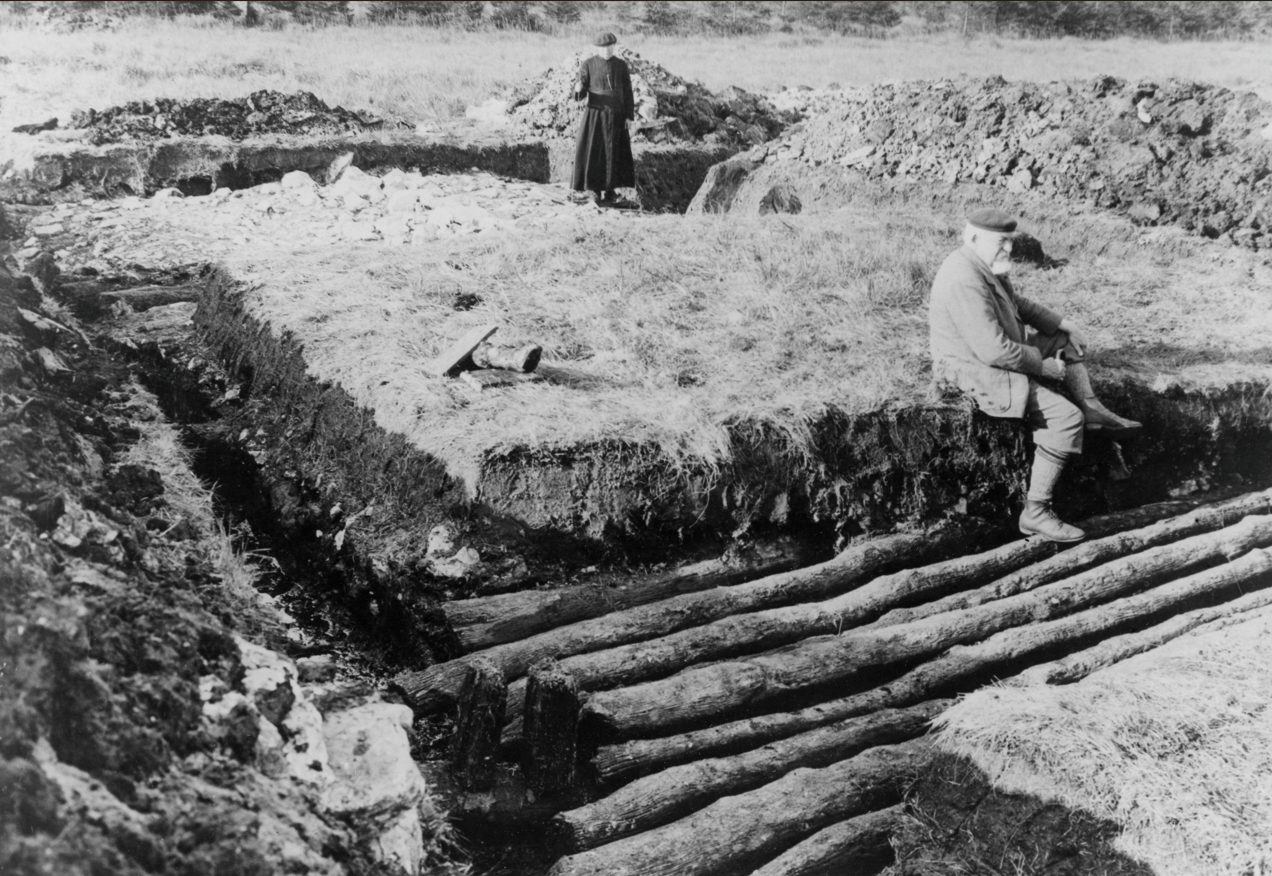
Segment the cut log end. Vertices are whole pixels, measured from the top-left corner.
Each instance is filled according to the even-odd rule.
[[[548,660],[535,665],[529,672],[524,715],[525,741],[522,764],[527,779],[537,793],[550,793],[567,790],[575,784],[577,772],[578,734],[580,702],[578,685],[570,675],[562,671],[556,662]]]
[[[458,783],[466,790],[480,791],[489,790],[494,783],[499,752],[501,731],[505,717],[506,689],[502,673],[491,661],[477,657],[471,664],[471,670],[459,696],[455,735],[452,741],[451,764]]]

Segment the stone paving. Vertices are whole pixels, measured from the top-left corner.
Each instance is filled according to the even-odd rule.
[[[316,247],[353,243],[371,246],[422,246],[462,235],[497,234],[516,229],[530,229],[625,221],[641,214],[635,211],[600,207],[588,201],[578,202],[562,186],[503,179],[485,172],[427,175],[394,169],[380,178],[349,166],[332,185],[319,186],[303,170],[288,173],[278,182],[235,191],[222,188],[207,196],[184,196],[176,189],[164,189],[150,198],[127,197],[115,200],[88,200],[52,207],[33,222],[15,257],[22,263],[42,250],[50,250],[63,265],[87,265],[105,269],[136,262],[147,266],[212,261],[232,251],[262,243]]]

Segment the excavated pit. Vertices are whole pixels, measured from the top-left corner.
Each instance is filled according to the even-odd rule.
[[[959,553],[1000,547],[1027,477],[1030,447],[1021,426],[984,417],[956,398],[855,413],[829,409],[811,423],[803,465],[795,468],[783,438],[758,421],[734,424],[728,466],[684,470],[651,446],[618,441],[545,448],[532,443],[477,455],[460,468],[385,423],[363,396],[315,370],[303,343],[286,324],[268,319],[250,297],[262,289],[262,275],[193,260],[194,247],[172,251],[181,268],[146,280],[187,290],[190,301],[147,310],[134,342],[117,349],[141,367],[169,416],[186,426],[203,474],[217,479],[226,515],[251,527],[247,547],[266,547],[283,569],[274,587],[291,588],[293,614],[364,651],[381,670],[422,670],[471,653],[452,610],[458,597],[467,602],[571,586],[591,587],[593,599],[624,608],[625,592],[641,588],[659,565],[675,570],[738,545],[788,538],[800,543],[795,567],[826,559],[838,548],[870,547],[895,530],[940,533],[970,523]],[[1144,435],[1122,447],[1096,437],[1064,482],[1057,501],[1076,519],[1219,490],[1249,491],[1272,484],[1272,392],[1264,379],[1234,380],[1219,386],[1160,385],[1122,376],[1099,387],[1109,405],[1144,422]],[[147,153],[104,150],[74,168],[70,158],[49,164],[50,190],[83,184],[140,193],[173,186],[196,196],[206,185],[233,188],[278,179],[291,167],[316,174],[349,148],[343,141],[312,148],[223,146],[164,144]],[[560,794],[536,792],[506,763],[493,790],[449,788],[457,820],[486,847],[479,860],[484,873],[528,865],[543,873],[565,852],[556,837],[544,846],[545,827],[558,813],[597,801],[605,785],[584,782]],[[379,140],[356,145],[357,166],[457,167],[474,155],[468,147],[397,147]],[[729,716],[743,718],[815,706],[829,697],[885,687],[920,664],[905,662],[856,679],[854,688],[816,685]],[[517,179],[555,179],[554,148],[531,145],[488,152],[484,169]],[[86,273],[62,277],[64,300],[87,315],[110,313],[101,294],[137,280]],[[440,574],[429,536],[443,526],[481,555],[481,566],[455,577]],[[919,798],[935,809],[954,813],[966,802],[937,800],[959,767],[941,762]],[[418,725],[435,734],[434,755],[443,749],[453,719],[417,703]],[[1107,839],[1107,824],[1074,828],[1052,811],[1057,833]],[[585,755],[643,734],[609,732],[585,738]],[[1141,625],[1209,603],[1202,596],[1162,613],[1139,615]],[[1101,632],[1036,656],[1046,660],[1101,640]],[[1010,664],[964,679],[961,691],[1014,670]],[[530,844],[531,866],[504,844],[518,836]],[[668,204],[684,195],[696,168],[666,194]],[[771,852],[751,851],[736,860],[747,867],[761,864]],[[676,725],[676,732],[709,729],[714,717]],[[445,767],[431,767],[440,787],[455,780]],[[683,157],[664,149],[661,160],[684,166]],[[754,579],[743,571],[729,585]]]
[[[19,204],[51,204],[91,197],[148,196],[170,187],[186,195],[206,195],[220,188],[239,190],[277,181],[290,172],[300,170],[323,182],[334,162],[350,155],[353,166],[368,170],[399,168],[433,174],[484,171],[506,178],[543,183],[567,183],[573,168],[574,144],[567,140],[540,140],[480,126],[457,124],[452,129],[421,135],[399,132],[379,132],[309,137],[257,136],[238,141],[223,136],[175,137],[160,140],[93,145],[70,138],[60,140],[43,137],[6,138],[13,156],[0,170],[7,172],[0,186],[0,198]],[[737,153],[739,145],[637,142],[633,145],[641,207],[650,211],[684,213],[711,167]]]

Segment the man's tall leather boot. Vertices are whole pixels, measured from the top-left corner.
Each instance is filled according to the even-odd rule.
[[[1085,531],[1060,520],[1051,507],[1051,499],[1053,491],[1067,460],[1068,455],[1042,446],[1036,446],[1028,495],[1018,523],[1020,531],[1027,536],[1037,535],[1054,542],[1063,543],[1077,542],[1085,538]]]
[[[1086,429],[1093,432],[1102,432],[1115,439],[1123,439],[1133,435],[1142,429],[1142,423],[1118,415],[1109,410],[1095,395],[1086,366],[1079,361],[1066,366],[1064,382],[1079,407],[1083,412],[1086,422]]]

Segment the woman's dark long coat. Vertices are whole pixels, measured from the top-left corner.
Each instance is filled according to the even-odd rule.
[[[634,162],[626,122],[634,118],[635,105],[628,66],[622,59],[594,56],[582,62],[576,96],[587,95],[588,104],[578,132],[572,182],[573,190],[610,191],[620,187],[635,187]]]

